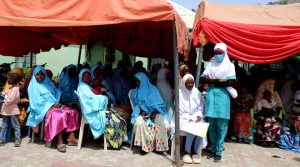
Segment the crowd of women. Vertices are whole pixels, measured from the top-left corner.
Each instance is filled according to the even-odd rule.
[[[3,91],[6,98],[0,101],[3,105],[1,112],[3,119],[0,141],[0,145],[5,145],[6,130],[10,120],[15,131],[15,146],[20,146],[21,142],[20,135],[20,124],[16,123],[18,114],[20,122],[24,122],[24,113],[20,109],[20,98],[23,104],[28,99],[26,126],[31,127],[34,132],[38,132],[40,123],[44,123],[44,140],[49,144],[57,137],[57,151],[66,152],[67,145],[77,145],[77,134],[82,116],[88,124],[95,140],[105,133],[108,146],[113,149],[120,149],[123,142],[127,141],[133,145],[141,147],[143,153],[154,151],[169,151],[169,141],[174,134],[174,93],[172,75],[172,69],[169,64],[155,64],[149,73],[143,66],[143,62],[137,61],[132,68],[130,61],[122,60],[114,70],[110,64],[98,63],[92,67],[87,63],[78,66],[68,65],[61,72],[58,83],[52,80],[51,73],[40,66],[34,67],[29,77],[23,80],[22,86],[18,84],[23,75],[21,69],[17,68],[10,72],[7,85]],[[233,140],[251,142],[255,139],[262,144],[273,144],[277,139],[279,142],[282,129],[287,133],[293,134],[293,139],[298,137],[298,148],[300,129],[299,124],[300,90],[297,84],[288,82],[284,86],[280,97],[274,79],[269,79],[261,82],[254,100],[246,84],[241,84],[242,80],[247,80],[247,76],[242,78],[241,72],[237,69],[237,76],[235,68],[239,67],[232,63],[227,54],[227,47],[223,42],[215,45],[213,58],[201,75],[201,89],[196,88],[194,78],[187,65],[182,65],[180,69],[179,82],[179,107],[180,129],[189,124],[197,124],[205,121],[209,122],[208,139],[201,137],[189,132],[185,132],[185,141],[183,162],[196,164],[201,162],[201,149],[207,145],[208,158],[213,158],[215,162],[221,161],[226,135]],[[296,140],[289,140],[290,144],[297,148]],[[287,96],[287,91],[291,94],[296,91],[295,96]],[[237,99],[236,89],[240,93]],[[289,101],[281,101],[281,97]],[[286,128],[281,128],[283,124]],[[64,134],[68,134],[66,139]]]

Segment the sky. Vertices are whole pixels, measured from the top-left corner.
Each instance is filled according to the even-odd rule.
[[[221,3],[230,4],[267,4],[265,3],[272,1],[276,1],[274,0],[209,0],[209,2]],[[189,9],[195,9],[195,10],[197,9],[197,5],[202,1],[200,0],[172,0],[172,1],[177,3]]]

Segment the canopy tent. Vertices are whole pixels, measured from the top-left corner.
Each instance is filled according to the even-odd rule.
[[[178,53],[181,53],[187,59],[191,38],[189,32],[184,23],[175,11],[170,3],[165,0],[153,0],[150,2],[147,0],[83,0],[62,1],[60,0],[37,0],[33,1],[29,0],[1,0],[0,5],[0,55],[21,56],[30,52],[35,53],[49,50],[53,47],[57,50],[61,45],[76,44],[81,44],[87,41],[90,46],[99,41],[106,45],[109,45],[123,52],[139,56],[154,57],[158,57],[168,59],[174,58],[175,109],[175,137],[176,141],[175,154],[175,161],[177,165],[180,161],[179,140],[179,127],[177,126],[179,122],[178,90]]]
[[[300,52],[300,3],[285,5],[230,5],[209,3],[205,1],[202,1],[199,6],[196,14],[193,35],[193,42],[194,46],[199,47],[200,45],[204,46],[210,42],[214,43],[223,42],[228,45],[229,56],[240,61],[256,64],[262,64],[276,62],[296,54]],[[203,50],[208,50],[207,54],[212,49],[205,49]],[[210,43],[209,48],[212,48]]]
[[[130,0],[126,1],[118,0],[84,0],[86,1],[78,0],[66,1],[54,0],[48,1],[38,0],[34,1],[26,0],[22,1],[14,0],[1,0],[0,5],[0,54],[12,56],[22,56],[30,52],[34,53],[38,53],[42,51],[48,51],[53,47],[58,50],[62,45],[75,44],[81,44],[87,40],[90,47],[98,41],[102,41],[104,45],[109,45],[117,49],[127,53],[141,56],[154,57],[159,57],[168,59],[172,58],[173,53],[172,46],[172,33],[173,23],[175,19],[177,38],[177,49],[180,54],[187,56],[188,54],[191,38],[187,28],[182,20],[174,10],[172,5],[164,0],[144,1],[140,1]]]
[[[193,26],[196,13],[193,11],[178,4],[170,0],[167,1],[170,3],[171,3],[175,10],[183,20],[185,23],[187,27],[187,28],[192,29],[193,29]]]

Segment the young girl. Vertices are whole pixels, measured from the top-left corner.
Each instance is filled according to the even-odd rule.
[[[15,147],[19,147],[21,144],[21,140],[20,127],[18,119],[18,116],[20,113],[19,109],[17,105],[20,101],[20,98],[19,89],[16,84],[20,81],[20,76],[16,73],[10,73],[9,72],[7,81],[11,86],[5,93],[5,99],[0,101],[0,103],[4,103],[2,108],[1,113],[3,119],[1,133],[0,146],[6,145],[5,144],[5,138],[7,131],[7,127],[10,121],[14,129],[15,135]]]
[[[182,86],[179,92],[179,101],[180,123],[180,129],[185,125],[183,124],[188,124],[196,122],[196,123],[201,121],[203,117],[202,110],[203,112],[203,103],[201,94],[197,88],[195,88],[194,83],[194,77],[190,74],[186,74],[182,79]],[[199,164],[201,161],[201,157],[199,154],[200,149],[202,141],[202,138],[186,132],[185,153],[183,157],[183,162],[186,163],[192,163]],[[194,140],[194,144],[192,148],[192,146]]]

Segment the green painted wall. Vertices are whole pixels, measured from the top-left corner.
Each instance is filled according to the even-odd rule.
[[[46,69],[50,69],[53,73],[54,76],[61,72],[62,68],[70,64],[77,64],[78,57],[79,51],[79,46],[77,45],[71,45],[67,47],[62,47],[61,49],[57,50],[52,49],[48,52],[43,52],[36,55],[36,64],[39,65],[46,63],[47,63],[46,68]],[[81,58],[81,63],[82,63],[86,60],[85,56],[86,54],[85,50],[86,50],[85,46],[82,47]]]
[[[9,56],[0,56],[0,64],[5,63],[10,63],[15,61],[15,57]],[[12,67],[14,67],[13,65]]]
[[[105,60],[104,58],[105,52],[105,48],[100,44],[96,44],[91,50],[90,61],[91,65],[93,65],[97,63],[99,61],[101,61],[104,65]]]

